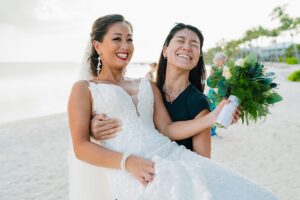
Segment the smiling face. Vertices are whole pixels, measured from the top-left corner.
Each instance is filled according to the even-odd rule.
[[[122,69],[127,66],[131,59],[134,49],[132,38],[132,32],[130,26],[125,22],[118,22],[111,25],[104,37],[102,42],[96,41],[93,42],[94,47],[101,58],[102,62],[102,69],[108,68],[117,69]]]
[[[196,66],[199,60],[200,53],[200,42],[199,38],[196,33],[186,28],[177,32],[171,40],[168,46],[164,48],[163,53],[164,57],[168,58],[167,59],[168,64],[184,69],[190,70]]]

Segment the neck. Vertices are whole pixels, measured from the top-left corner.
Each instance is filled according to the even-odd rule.
[[[108,82],[116,84],[120,84],[124,79],[124,69],[115,69],[107,68],[103,67],[100,73],[95,79],[96,80]]]
[[[189,70],[183,70],[173,66],[167,66],[166,77],[164,85],[164,88],[172,91],[180,89],[185,88],[190,84],[189,79]]]
[[[167,100],[171,102],[177,98],[188,86],[190,84],[189,79],[189,71],[187,70],[178,69],[178,68],[172,66],[168,66],[167,69],[165,83],[163,87],[164,93],[165,96]]]

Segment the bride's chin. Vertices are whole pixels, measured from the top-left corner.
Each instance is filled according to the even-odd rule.
[[[116,65],[114,68],[118,70],[124,70],[126,68],[127,64],[126,65],[122,64],[123,65]]]
[[[129,61],[124,61],[116,63],[116,67],[119,68],[125,68],[129,63]]]

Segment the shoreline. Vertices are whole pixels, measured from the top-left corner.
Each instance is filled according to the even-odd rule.
[[[48,119],[50,119],[63,116],[67,116],[67,113],[65,112],[59,112],[57,113],[51,114],[39,116],[27,118],[22,119],[18,119],[10,121],[0,123],[0,129],[3,129],[1,128],[12,126],[16,124],[23,123],[31,123],[33,121],[38,121],[43,120],[41,121]]]

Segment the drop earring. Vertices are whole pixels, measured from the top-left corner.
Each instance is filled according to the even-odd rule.
[[[101,58],[99,54],[98,58],[97,71],[97,76],[98,76],[101,70]]]

